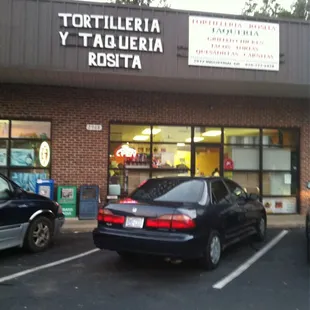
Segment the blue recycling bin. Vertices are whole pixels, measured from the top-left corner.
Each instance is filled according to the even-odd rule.
[[[54,180],[44,180],[38,179],[36,183],[35,193],[53,200],[54,196]]]
[[[82,185],[80,188],[79,210],[79,219],[82,220],[90,220],[95,219],[97,218],[99,199],[99,186],[97,185]]]

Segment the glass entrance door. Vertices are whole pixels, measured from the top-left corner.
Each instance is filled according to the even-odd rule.
[[[204,145],[196,145],[195,148],[195,176],[212,176],[212,174],[217,170],[219,175],[222,175],[221,170],[221,155],[220,146]]]

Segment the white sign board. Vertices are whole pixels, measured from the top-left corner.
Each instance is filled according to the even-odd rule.
[[[86,127],[87,130],[92,131],[102,131],[102,125],[100,124],[87,124]]]
[[[194,66],[213,67],[275,71],[279,71],[280,51],[279,44],[279,24],[275,23],[270,23],[240,20],[216,18],[199,16],[189,16],[189,36],[188,59],[188,66]]]

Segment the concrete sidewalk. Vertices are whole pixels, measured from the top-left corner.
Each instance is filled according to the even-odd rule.
[[[268,215],[268,228],[301,228],[305,226],[305,216],[299,215]],[[66,233],[71,232],[77,233],[82,232],[91,232],[95,228],[97,224],[97,220],[80,220],[77,218],[68,218],[65,223],[61,231]]]

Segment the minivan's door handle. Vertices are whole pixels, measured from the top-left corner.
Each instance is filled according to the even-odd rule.
[[[25,208],[29,206],[25,204],[24,204],[20,205],[17,206],[20,208]]]

